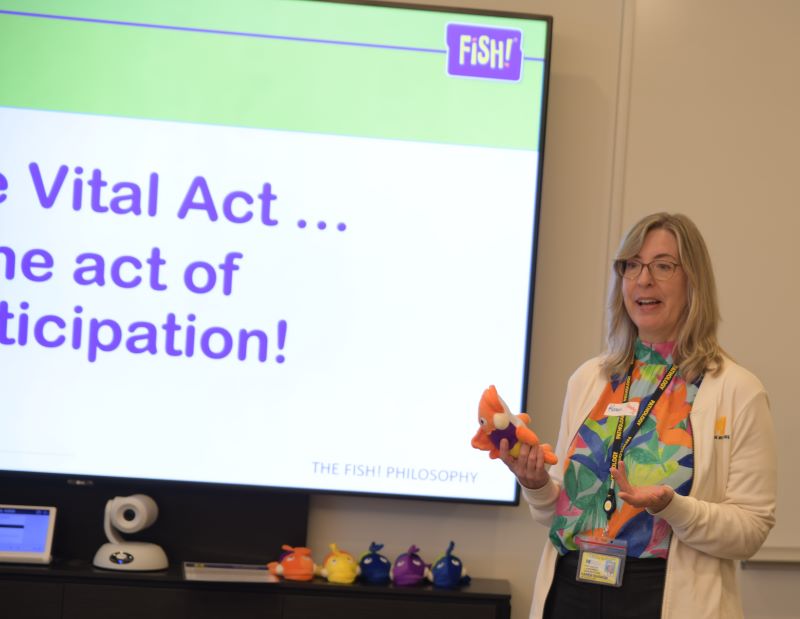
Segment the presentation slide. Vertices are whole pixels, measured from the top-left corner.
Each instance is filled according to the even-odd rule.
[[[299,0],[140,2],[0,1],[0,470],[187,481],[498,502],[515,500],[515,480],[501,463],[469,446],[478,426],[477,405],[483,390],[493,383],[514,412],[522,412],[528,371],[549,26],[547,20]]]

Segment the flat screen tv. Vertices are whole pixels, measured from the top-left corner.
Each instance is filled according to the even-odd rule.
[[[298,0],[161,1],[1,0],[0,15],[0,467],[5,478],[135,481],[515,504],[518,498],[514,479],[504,467],[470,446],[481,392],[493,383],[515,413],[526,409],[551,27],[550,17],[395,4]]]

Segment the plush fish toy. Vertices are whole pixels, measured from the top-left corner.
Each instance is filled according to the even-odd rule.
[[[326,578],[329,582],[343,584],[349,584],[354,582],[359,573],[359,567],[354,558],[350,553],[340,550],[334,542],[329,546],[331,551],[325,558],[319,573],[322,577]]]
[[[391,579],[396,586],[410,586],[417,585],[425,579],[425,572],[429,565],[426,565],[418,553],[420,549],[416,545],[411,545],[407,552],[398,556],[390,572]]]
[[[304,547],[292,547],[288,545],[283,545],[282,548],[285,552],[280,556],[279,561],[267,563],[267,566],[270,573],[282,577],[287,580],[300,581],[309,581],[313,579],[317,569],[311,555],[312,553],[311,549]]]
[[[478,412],[479,427],[470,444],[475,448],[489,452],[490,458],[495,459],[499,457],[499,449],[500,443],[503,438],[507,439],[512,457],[517,457],[522,443],[539,446],[540,442],[537,434],[526,425],[530,422],[530,417],[524,413],[513,415],[506,404],[499,395],[493,384],[483,392],[479,403]],[[548,464],[555,464],[558,460],[550,444],[541,444],[545,451],[544,460]]]
[[[427,574],[428,579],[432,581],[434,587],[447,588],[456,588],[469,584],[471,579],[459,558],[452,554],[455,542],[451,541],[444,555],[437,559]]]
[[[370,584],[387,584],[391,581],[390,574],[392,565],[389,559],[379,552],[383,547],[383,544],[379,544],[372,542],[369,547],[369,551],[361,556],[359,563],[361,580]]]

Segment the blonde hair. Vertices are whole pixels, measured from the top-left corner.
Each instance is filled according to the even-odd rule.
[[[705,242],[695,224],[683,214],[656,213],[648,216],[633,225],[622,240],[614,262],[635,257],[642,247],[649,231],[663,229],[672,233],[677,241],[679,262],[686,276],[686,289],[687,303],[682,316],[673,354],[673,358],[687,381],[691,382],[707,371],[714,373],[722,366],[723,352],[717,340],[717,330],[720,319],[715,282],[710,258]],[[607,353],[602,365],[604,371],[610,376],[624,374],[633,359],[638,330],[625,309],[622,292],[622,278],[613,268],[608,301]]]

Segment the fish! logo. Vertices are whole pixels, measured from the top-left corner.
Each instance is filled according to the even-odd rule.
[[[447,23],[446,35],[448,66],[447,70],[449,75],[456,76],[517,81],[521,78],[522,58],[522,32],[518,30],[463,24]]]
[[[722,416],[717,419],[715,424],[714,439],[717,440],[730,439],[730,435],[726,433],[727,418],[724,416]]]

